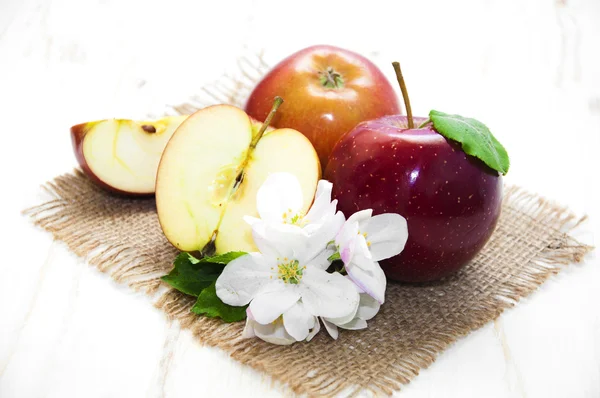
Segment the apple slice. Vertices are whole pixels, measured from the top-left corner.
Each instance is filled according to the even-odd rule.
[[[174,246],[183,251],[200,251],[215,238],[216,254],[235,250],[246,251],[257,251],[252,240],[250,228],[243,219],[244,215],[257,216],[256,203],[257,190],[271,173],[285,171],[296,175],[302,187],[306,211],[311,204],[321,172],[317,155],[312,145],[305,136],[295,130],[283,129],[266,131],[257,143],[259,125],[240,109],[229,105],[216,105],[198,111],[181,124],[166,147],[158,169],[156,189],[156,201],[159,220],[165,236]]]
[[[101,186],[114,192],[130,195],[150,195],[154,193],[157,169],[163,151],[169,140],[179,125],[186,119],[188,115],[168,117],[154,121],[136,121],[120,119],[109,119],[79,124],[71,127],[71,137],[76,157],[81,167],[91,180]]]

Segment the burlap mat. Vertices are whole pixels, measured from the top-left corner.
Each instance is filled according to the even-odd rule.
[[[366,390],[379,394],[390,394],[415,377],[420,369],[428,367],[442,351],[459,338],[493,320],[570,263],[579,261],[591,248],[576,241],[566,233],[582,221],[565,209],[516,187],[506,187],[501,217],[496,231],[482,252],[458,274],[434,284],[408,285],[389,283],[385,305],[364,331],[341,331],[339,339],[333,342],[323,330],[311,343],[298,343],[291,346],[274,346],[257,339],[238,339],[244,323],[226,324],[219,320],[195,316],[190,312],[194,299],[167,288],[159,278],[169,272],[177,252],[163,236],[157,218],[154,199],[129,199],[111,195],[92,184],[78,169],[74,174],[62,175],[43,187],[54,199],[26,211],[37,225],[52,233],[55,239],[62,241],[75,253],[116,280],[155,298],[155,305],[192,332],[200,343],[221,348],[238,361],[259,370],[288,385],[294,393],[312,395],[354,394]],[[231,86],[203,90],[210,98],[207,102],[227,102],[238,104],[249,86],[239,79]],[[173,109],[182,112],[190,112],[202,105],[199,100]],[[254,80],[266,66],[260,63],[253,75],[243,72],[247,79]]]

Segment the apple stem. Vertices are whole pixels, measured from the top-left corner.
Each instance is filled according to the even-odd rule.
[[[414,128],[414,124],[411,107],[406,85],[402,74],[399,62],[393,62],[392,64],[395,71],[398,82],[400,86],[404,101],[406,109],[408,122],[408,128],[410,129]]]
[[[417,127],[419,129],[430,123],[431,123],[431,119],[429,118],[426,119],[426,120]]]
[[[339,89],[344,87],[344,81],[341,75],[332,68],[330,66],[325,72],[319,71],[318,73],[320,76],[320,82],[324,88],[330,88]]]
[[[279,107],[284,102],[282,98],[278,96],[276,96],[272,107],[270,111],[258,132],[252,141],[250,147],[252,149],[254,149],[268,127]]]

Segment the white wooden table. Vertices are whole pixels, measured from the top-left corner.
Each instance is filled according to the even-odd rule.
[[[507,180],[557,200],[591,219],[576,235],[590,245],[600,233],[600,208],[598,152],[600,147],[600,3],[596,0],[521,0],[385,2],[311,1],[294,2],[226,1],[164,2],[121,0],[0,0],[0,134],[2,138],[0,212],[0,397],[111,397],[280,396],[287,392],[263,375],[241,366],[218,350],[200,347],[187,332],[169,324],[143,295],[135,294],[91,268],[21,216],[19,210],[38,201],[39,184],[76,166],[67,129],[74,123],[109,117],[137,117],[162,110],[165,104],[181,102],[203,84],[235,68],[235,57],[246,49],[266,48],[272,61],[310,44],[327,43],[353,49],[374,58],[391,78],[391,60],[401,60],[416,115],[421,115],[433,108],[484,120],[509,150],[513,164]],[[584,263],[570,267],[512,310],[452,346],[398,396],[407,397],[600,397],[600,263],[593,252]]]

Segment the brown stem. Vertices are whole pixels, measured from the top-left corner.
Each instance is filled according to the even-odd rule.
[[[254,138],[251,143],[250,148],[255,148],[258,142],[261,138],[265,131],[268,127],[278,109],[283,102],[283,98],[276,96],[272,107],[264,122],[258,132]]]
[[[341,75],[332,68],[330,67],[324,72],[319,71],[318,73],[320,77],[320,82],[322,86],[326,88],[339,89],[344,87],[344,81]]]
[[[399,62],[393,62],[392,64],[394,68],[398,82],[400,86],[407,113],[408,124],[408,128],[410,129],[414,128],[414,124],[411,107],[406,85],[402,74]]]

